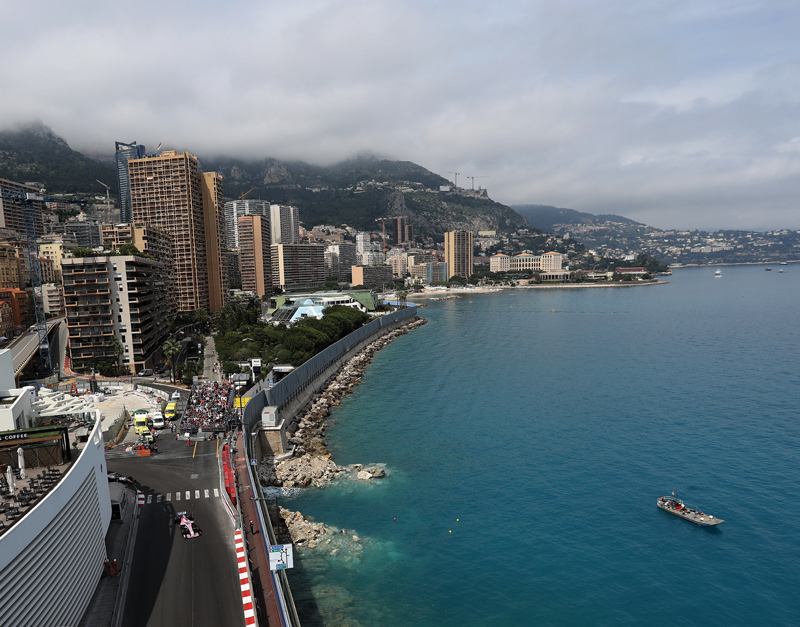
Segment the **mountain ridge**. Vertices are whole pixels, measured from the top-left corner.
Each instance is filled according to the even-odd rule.
[[[307,228],[319,224],[347,225],[365,231],[377,230],[376,220],[397,215],[407,215],[421,241],[442,241],[444,231],[460,229],[508,232],[528,226],[528,222],[511,208],[490,199],[485,195],[454,187],[448,192],[439,191],[441,187],[450,185],[448,180],[410,161],[394,161],[370,154],[363,154],[330,166],[318,166],[302,161],[282,161],[269,157],[258,160],[247,160],[229,157],[198,157],[202,170],[222,173],[225,198],[261,198],[273,203],[297,205],[300,210],[301,221]],[[104,180],[115,195],[117,191],[116,167],[113,160],[91,158],[71,149],[66,142],[40,121],[25,126],[0,132],[0,177],[22,182],[35,181],[48,189],[49,194],[65,193],[94,195],[104,190],[97,181]]]

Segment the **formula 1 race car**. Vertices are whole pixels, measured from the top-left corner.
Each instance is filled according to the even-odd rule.
[[[178,513],[175,523],[179,526],[182,534],[184,538],[192,538],[199,537],[202,533],[193,518],[184,511]]]
[[[123,476],[115,472],[108,472],[107,474],[109,482],[120,482],[131,486],[135,486],[135,482],[133,478],[129,476]]]

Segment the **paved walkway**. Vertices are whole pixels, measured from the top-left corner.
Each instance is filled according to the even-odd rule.
[[[108,560],[116,559],[120,572],[119,576],[108,576],[104,573],[87,608],[78,627],[108,627],[114,624],[114,612],[121,581],[125,579],[127,574],[124,567],[126,546],[135,546],[135,530],[134,517],[138,514],[137,497],[136,490],[131,487],[126,490],[128,497],[128,504],[122,521],[111,521],[105,540]]]

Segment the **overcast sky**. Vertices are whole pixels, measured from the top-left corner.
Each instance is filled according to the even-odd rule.
[[[277,157],[329,164],[364,151],[418,163],[450,179],[457,170],[459,185],[487,187],[492,198],[507,204],[548,204],[597,213],[616,213],[662,228],[800,228],[800,4],[797,0],[559,0],[548,1],[384,0],[217,1],[53,2],[4,2],[0,29],[0,127],[40,119],[80,152],[112,152],[115,140],[186,150],[202,156]]]

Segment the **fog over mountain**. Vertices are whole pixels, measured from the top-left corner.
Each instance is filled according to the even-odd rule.
[[[606,1],[455,2],[310,0],[302,3],[244,0],[227,3],[139,1],[133,11],[129,5],[88,0],[61,4],[35,1],[6,5],[0,30],[6,51],[16,51],[0,67],[4,96],[0,101],[0,128],[40,119],[82,154],[109,153],[115,140],[186,150],[202,155],[333,163],[365,151],[419,164],[463,186],[489,187],[492,198],[504,204],[546,204],[599,214],[617,214],[662,228],[800,228],[796,199],[800,196],[800,47],[796,33],[800,8],[790,0]]]

